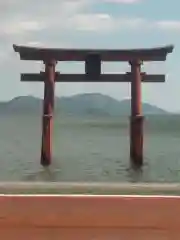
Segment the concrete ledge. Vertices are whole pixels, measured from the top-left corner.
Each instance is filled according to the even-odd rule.
[[[167,184],[149,183],[136,183],[138,184],[132,183],[99,183],[95,182],[91,183],[83,182],[53,182],[49,183],[39,182],[0,182],[0,194],[79,194],[96,194],[100,195],[101,194],[111,194],[115,195],[122,194],[152,194],[165,195],[163,194],[172,195],[180,195],[180,184],[178,183]]]

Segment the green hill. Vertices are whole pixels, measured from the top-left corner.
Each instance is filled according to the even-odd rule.
[[[92,115],[119,116],[124,115],[122,116],[130,115],[130,100],[125,100],[119,101],[109,96],[97,93],[93,93],[89,94],[80,94],[68,97],[55,98],[55,109],[56,113],[60,113],[75,115]],[[0,102],[0,114],[11,113],[36,113],[40,111],[42,112],[42,100],[38,98],[31,96],[20,96],[22,97],[17,97],[7,102]],[[147,103],[143,103],[143,112],[145,115],[158,114],[162,115],[163,114],[167,114],[169,113],[162,109]]]

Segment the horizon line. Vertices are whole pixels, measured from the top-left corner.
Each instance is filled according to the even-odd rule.
[[[111,98],[112,99],[118,102],[121,102],[125,100],[131,100],[131,97],[125,97],[121,99],[117,99],[116,97],[112,97],[111,95],[98,92],[82,92],[80,93],[72,94],[68,95],[64,95],[60,96],[55,95],[55,98],[59,98],[57,99],[64,98],[69,98],[80,95],[100,95]],[[37,96],[29,94],[30,95],[18,95],[6,100],[0,100],[0,103],[7,103],[12,101],[16,99],[17,98],[29,97],[41,100],[43,100],[44,97],[42,96]],[[168,113],[173,114],[180,114],[180,110],[178,111],[174,111],[167,109],[169,110],[164,109],[164,108],[150,102],[142,101],[142,104],[148,104],[154,107],[156,107]]]

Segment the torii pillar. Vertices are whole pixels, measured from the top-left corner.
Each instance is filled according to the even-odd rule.
[[[51,164],[52,152],[52,140],[53,122],[54,102],[54,95],[55,75],[55,71],[56,61],[52,59],[47,61],[43,63],[45,63],[45,72],[44,91],[43,111],[42,128],[42,137],[41,156],[41,165],[45,166],[49,166]]]
[[[141,68],[142,61],[138,60],[134,60],[130,62],[131,68],[131,107],[130,128],[130,157],[132,165],[136,167],[139,167],[143,165],[143,121],[144,117],[142,115],[142,106],[141,87],[141,83],[142,79]]]

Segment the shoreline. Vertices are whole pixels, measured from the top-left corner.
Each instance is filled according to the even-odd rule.
[[[114,183],[106,182],[108,183],[94,182],[0,182],[0,194],[83,194],[106,195],[120,195],[127,194],[134,195],[132,194],[147,195],[161,195],[165,194],[170,195],[180,195],[180,183]]]

